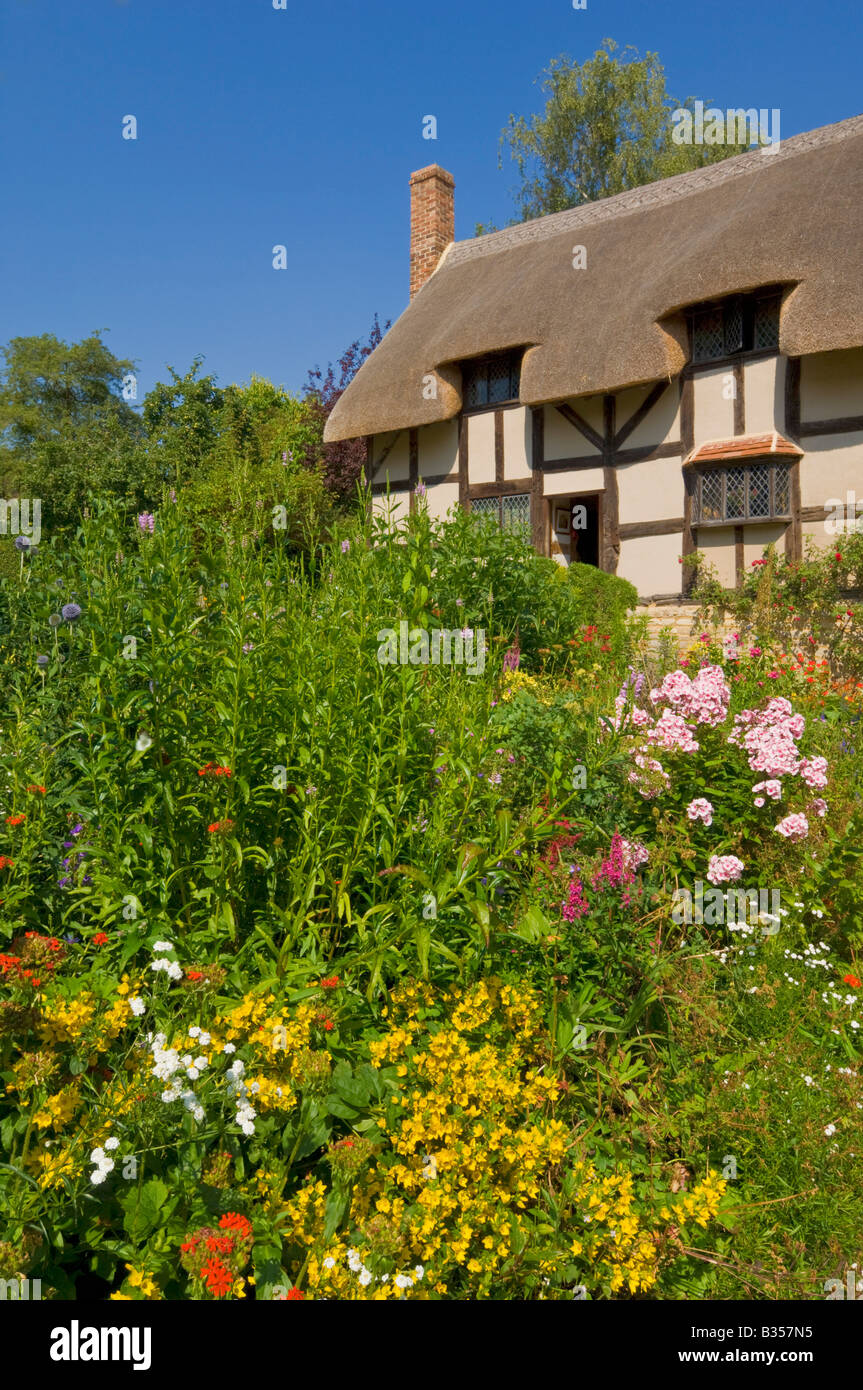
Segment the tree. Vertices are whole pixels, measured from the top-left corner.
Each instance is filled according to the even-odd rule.
[[[553,60],[537,80],[547,97],[544,113],[526,118],[511,115],[500,137],[500,168],[506,146],[518,170],[520,185],[515,194],[519,222],[590,202],[740,153],[746,144],[675,144],[672,139],[674,108],[693,109],[693,97],[681,103],[667,94],[664,68],[656,52],[641,58],[631,45],[616,56],[616,43],[608,38],[592,58],[579,65],[565,56]],[[494,228],[477,227],[477,234]]]
[[[308,372],[304,390],[319,418],[321,431],[331,411],[366,359],[381,341],[384,334],[392,326],[389,319],[381,330],[378,314],[375,314],[367,343],[363,345],[359,340],[352,341],[339,360],[336,369],[330,361],[325,373],[317,366]],[[323,445],[324,480],[328,489],[341,500],[348,500],[354,495],[366,458],[365,443],[361,438]]]
[[[40,497],[44,527],[71,524],[78,520],[89,487],[137,498],[140,492],[139,475],[147,471],[142,452],[142,428],[139,416],[123,397],[123,384],[134,370],[134,362],[114,356],[97,331],[78,343],[68,344],[52,334],[13,338],[1,351],[4,365],[0,382],[0,471],[4,495]]]
[[[183,481],[197,470],[215,445],[219,434],[219,422],[225,395],[216,385],[215,377],[211,375],[198,376],[204,358],[196,357],[187,373],[181,377],[169,366],[171,382],[158,382],[147,395],[144,402],[143,421],[151,455],[158,460],[161,474],[165,481],[175,482]]]

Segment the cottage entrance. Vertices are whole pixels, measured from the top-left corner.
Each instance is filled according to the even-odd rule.
[[[560,564],[567,566],[572,563],[581,563],[599,566],[600,495],[595,493],[572,497],[566,496],[549,499],[551,534],[550,554]]]
[[[570,508],[570,563],[581,563],[599,566],[599,497],[595,494],[571,499]]]

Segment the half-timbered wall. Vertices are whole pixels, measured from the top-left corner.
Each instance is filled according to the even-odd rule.
[[[670,598],[687,592],[680,558],[696,549],[703,551],[727,586],[734,587],[770,542],[800,556],[806,535],[826,545],[832,538],[824,526],[834,500],[856,492],[863,503],[863,347],[793,360],[767,351],[687,368],[675,380],[536,407],[515,404],[468,412],[448,422],[369,439],[367,475],[372,481],[375,506],[382,506],[387,487],[400,515],[413,506],[416,484],[423,481],[431,514],[443,517],[456,503],[468,509],[477,498],[528,497],[532,541],[537,549],[567,564],[568,538],[553,529],[554,507],[582,497],[599,499],[599,565],[631,581],[643,598]],[[791,521],[695,525],[684,479],[684,461],[695,447],[719,440],[775,433],[803,449],[801,460],[791,463]]]

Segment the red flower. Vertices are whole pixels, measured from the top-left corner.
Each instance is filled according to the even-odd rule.
[[[6,856],[4,855],[0,855],[0,869],[14,867],[14,861]]]
[[[210,1291],[217,1297],[221,1297],[228,1293],[232,1284],[232,1275],[229,1269],[219,1260],[214,1256],[201,1270],[201,1277],[205,1280]]]
[[[46,795],[46,787],[40,784],[29,784],[27,788],[28,792],[42,795]]]
[[[207,776],[214,777],[232,777],[232,772],[230,768],[216,764],[211,761],[198,770],[198,776],[203,777]]]
[[[226,819],[213,822],[207,828],[209,834],[220,834],[227,835],[233,829],[234,821],[227,817]]]
[[[301,1301],[305,1299],[305,1295],[297,1287],[292,1287],[288,1292],[286,1296],[286,1301]]]
[[[247,1239],[252,1234],[252,1224],[246,1216],[235,1212],[229,1212],[220,1217],[219,1224],[220,1228],[234,1231],[240,1239]]]
[[[26,819],[26,815],[24,813],[6,817],[6,824],[10,826],[17,826],[23,823]]]
[[[861,988],[861,982],[854,974],[849,974],[843,977],[843,982],[849,985],[853,988]]]
[[[339,987],[340,983],[338,975],[333,975],[335,976],[322,978],[320,982],[321,989],[334,989]]]
[[[99,931],[92,939],[93,944],[100,946],[108,943],[109,939],[108,934],[103,931]]]
[[[217,1237],[213,1236],[206,1239],[206,1247],[209,1251],[217,1253],[228,1254],[232,1253],[234,1248],[234,1242],[231,1236]]]

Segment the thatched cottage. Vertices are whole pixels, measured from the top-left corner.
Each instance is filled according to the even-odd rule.
[[[411,303],[356,376],[329,418],[326,439],[367,438],[367,474],[375,494],[411,508],[421,480],[432,512],[443,515],[455,504],[494,516],[502,526],[527,526],[536,549],[566,565],[577,558],[630,579],[644,600],[680,598],[687,584],[680,557],[702,550],[732,588],[770,541],[797,557],[807,534],[827,539],[826,519],[840,497],[863,492],[863,117],[856,117],[714,165],[474,239],[454,242],[454,178],[436,164],[411,177]]]

